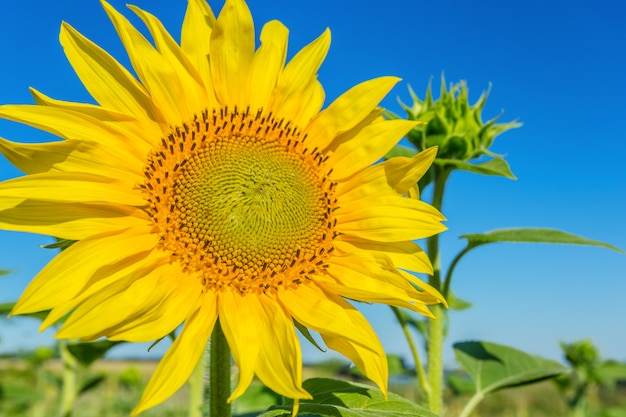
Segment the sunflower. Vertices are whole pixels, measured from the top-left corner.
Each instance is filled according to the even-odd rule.
[[[256,48],[252,16],[244,0],[227,0],[217,19],[204,0],[189,0],[179,45],[155,16],[130,5],[147,27],[154,42],[148,41],[125,17],[104,1],[103,5],[127,51],[136,76],[65,22],[59,34],[66,56],[97,105],[58,101],[32,89],[36,105],[1,105],[0,116],[53,133],[62,141],[27,145],[0,139],[0,152],[27,175],[0,183],[0,228],[50,235],[77,242],[56,256],[30,283],[11,314],[49,310],[43,329],[65,317],[56,337],[144,342],[159,339],[184,325],[150,380],[134,415],[163,401],[181,387],[196,366],[218,318],[239,369],[239,380],[230,400],[242,395],[255,376],[277,393],[297,400],[311,397],[301,386],[301,351],[294,323],[318,332],[326,345],[349,358],[386,393],[387,365],[384,350],[368,322],[347,299],[403,307],[430,316],[427,305],[442,302],[442,296],[411,273],[433,271],[425,254],[413,241],[443,231],[442,214],[416,197],[415,183],[431,164],[437,151],[431,148],[413,157],[377,162],[414,126],[414,122],[382,119],[378,104],[399,79],[386,76],[361,83],[345,92],[323,110],[324,91],[316,75],[331,43],[328,29],[286,63],[288,31],[279,21],[270,21],[260,31],[260,46]]]

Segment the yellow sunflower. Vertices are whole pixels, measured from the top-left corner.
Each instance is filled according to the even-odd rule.
[[[0,152],[27,175],[0,183],[0,228],[37,233],[78,241],[53,259],[28,286],[12,314],[51,310],[42,326],[46,328],[67,315],[57,337],[93,340],[103,337],[134,342],[156,341],[185,324],[153,375],[134,415],[167,399],[190,377],[218,318],[241,373],[230,400],[242,395],[255,375],[273,391],[296,400],[311,397],[301,386],[301,351],[293,321],[319,333],[326,345],[349,358],[386,393],[387,375],[385,352],[367,320],[345,299],[394,305],[430,316],[427,305],[444,301],[439,293],[409,273],[432,271],[427,257],[413,241],[443,231],[441,213],[415,197],[414,185],[436,157],[434,148],[413,157],[378,162],[414,125],[413,121],[384,121],[377,105],[399,79],[385,76],[352,87],[323,110],[324,91],[316,75],[331,43],[328,29],[286,63],[288,31],[278,20],[263,26],[258,49],[255,44],[253,20],[244,0],[227,0],[217,20],[204,0],[189,0],[179,45],[154,16],[130,5],[147,27],[154,41],[150,42],[115,9],[103,3],[129,55],[136,78],[115,59],[64,22],[59,36],[68,60],[98,105],[58,101],[33,90],[36,105],[1,105],[0,116],[50,132],[63,139],[57,142],[25,145],[0,139]]]

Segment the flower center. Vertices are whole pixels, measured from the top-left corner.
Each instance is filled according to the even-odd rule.
[[[324,156],[316,149],[308,150],[303,136],[289,123],[258,113],[230,111],[226,108],[210,114],[206,111],[189,122],[173,129],[150,154],[144,172],[146,179],[141,186],[147,202],[147,211],[155,224],[161,237],[160,248],[172,254],[188,273],[199,273],[206,290],[235,289],[242,293],[274,290],[280,286],[297,285],[326,268],[325,259],[333,249],[332,242],[335,235],[332,213],[337,203],[333,197],[335,185],[325,171]]]

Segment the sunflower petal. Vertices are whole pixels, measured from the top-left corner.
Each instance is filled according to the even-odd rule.
[[[246,88],[249,72],[253,62],[255,42],[254,35],[254,27],[250,11],[243,0],[227,0],[224,5],[211,32],[210,51],[210,69],[217,98],[221,103],[245,108],[248,100]]]
[[[145,342],[163,337],[178,327],[191,311],[197,309],[201,293],[200,281],[194,277],[181,278],[179,266],[163,265],[145,276],[136,278],[129,284],[118,281],[99,291],[79,305],[65,321],[57,334],[60,338],[81,338],[85,340],[94,340],[104,336],[112,340],[125,340],[133,342]],[[127,338],[123,339],[118,335],[119,329],[126,329]]]
[[[315,331],[329,335],[346,338],[367,348],[377,336],[369,326],[362,328],[357,325],[363,321],[354,322],[351,312],[356,309],[342,298],[333,293],[324,291],[314,284],[301,285],[294,289],[285,290],[281,289],[278,293],[279,300],[298,322]]]
[[[260,322],[265,313],[262,305],[256,296],[243,296],[232,291],[226,291],[220,294],[218,305],[220,322],[234,358],[239,368],[239,379],[238,384],[231,394],[229,402],[241,396],[251,383],[258,365],[261,346],[258,341],[261,336]]]
[[[83,302],[113,284],[117,285],[117,288],[124,288],[129,286],[135,281],[149,275],[161,266],[167,263],[169,257],[158,251],[150,251],[148,252],[139,252],[122,260],[106,268],[100,268],[85,282],[83,287],[76,295],[65,302],[58,303],[51,309],[46,318],[42,323],[40,328],[41,332],[59,320],[70,311]]]
[[[426,253],[416,244],[410,241],[404,242],[378,242],[361,239],[346,235],[341,235],[334,243],[335,248],[341,253],[346,254],[359,252],[374,253],[383,253],[391,259],[395,267],[415,272],[433,274],[433,269],[431,263]]]
[[[382,163],[390,185],[400,194],[407,194],[411,188],[415,186],[416,184],[428,170],[431,166],[437,155],[438,147],[434,146],[424,150],[411,158],[401,157],[392,158]]]
[[[182,331],[159,364],[148,384],[137,407],[133,411],[131,415],[135,416],[141,412],[162,402],[179,389],[188,379],[201,357],[216,321],[217,315],[215,296],[207,294],[203,299],[201,307],[185,321],[185,325]]]
[[[55,107],[32,105],[5,105],[0,107],[0,117],[36,128],[53,134],[67,140],[79,140],[89,143],[97,143],[106,150],[106,154],[114,156],[118,163],[127,166],[129,170],[136,169],[137,163],[144,163],[145,156],[149,149],[147,143],[135,140],[130,143],[126,140],[128,136],[122,126],[106,124],[90,116],[66,109]]]
[[[158,52],[142,34],[121,14],[109,4],[103,0],[102,3],[128,53],[132,65],[148,92],[156,108],[160,109],[165,123],[162,127],[164,131],[170,126],[178,125],[183,121],[189,120],[198,109],[190,106],[188,100],[180,100],[180,97],[186,97],[191,94],[185,91],[187,86],[171,62]]]
[[[415,122],[403,120],[393,120],[389,121],[382,121],[370,124],[359,131],[347,140],[339,145],[329,158],[328,165],[334,167],[333,177],[339,179],[346,178],[376,162],[395,146],[395,144],[415,126]]]
[[[25,314],[49,309],[72,298],[85,289],[86,286],[120,268],[136,262],[136,255],[152,250],[158,241],[158,236],[146,234],[146,230],[138,229],[131,229],[120,232],[103,234],[81,240],[63,251],[49,262],[30,283],[16,304],[11,314]],[[99,262],[94,262],[96,258],[100,258],[106,253],[108,268],[102,268]]]
[[[182,276],[180,269],[177,265],[169,265],[153,273],[161,274],[160,284],[164,285],[163,295],[161,301],[150,309],[135,317],[107,330],[107,337],[111,340],[142,342],[160,339],[178,327],[191,312],[197,308],[200,301],[201,292],[198,278],[193,276],[187,277],[183,280],[173,280],[172,277]],[[169,282],[163,283],[166,279]]]
[[[385,353],[378,339],[373,340],[371,347],[365,348],[347,339],[324,333],[322,333],[322,337],[327,346],[352,360],[357,367],[366,377],[375,382],[385,397],[387,396],[388,382],[388,367]],[[367,322],[363,320],[362,325],[369,326]]]
[[[130,73],[127,69],[122,66],[113,58],[98,46],[83,36],[67,23],[63,23],[60,35],[60,41],[63,46],[67,57],[78,76],[92,96],[104,107],[124,113],[133,115],[137,120],[144,120],[147,128],[151,127],[150,121],[161,122],[161,115],[154,107],[148,93],[143,87]]]
[[[35,233],[73,240],[80,240],[97,234],[122,230],[134,226],[145,225],[147,220],[145,213],[140,209],[118,205],[95,203],[65,203],[50,201],[25,200],[21,198],[1,198],[0,203],[0,228],[7,230]]]
[[[250,106],[252,110],[263,108],[267,108],[286,61],[288,37],[288,31],[286,27],[278,21],[269,21],[263,28],[260,35],[261,46],[254,55],[252,66],[250,73],[250,81],[249,85],[250,93]]]
[[[312,120],[306,131],[310,140],[321,149],[325,149],[335,138],[339,134],[347,131],[355,126],[370,114],[377,106],[383,98],[400,79],[395,77],[382,77],[366,81],[350,89],[339,97]]]
[[[398,196],[385,198],[364,198],[355,203],[351,201],[343,204],[335,213],[338,220],[336,228],[338,232],[369,240],[376,240],[384,242],[395,242],[415,240],[428,237],[446,230],[441,221],[445,219],[440,212],[428,204],[418,200]]]
[[[311,395],[302,388],[302,362],[300,346],[292,320],[278,304],[276,299],[261,295],[258,298],[262,306],[264,315],[258,318],[257,324],[261,324],[258,343],[260,345],[259,360],[257,364],[256,372],[260,380],[268,387],[279,394],[291,398],[312,399]],[[276,355],[276,347],[280,347],[280,355]]]
[[[141,207],[146,203],[140,193],[127,187],[115,180],[104,176],[87,173],[65,172],[45,172],[12,179],[0,183],[0,198],[31,200],[66,202],[91,202],[95,203],[104,202]]]
[[[135,6],[129,5],[128,7],[139,16],[148,28],[155,42],[157,49],[164,58],[174,69],[185,93],[185,100],[188,108],[187,113],[193,113],[206,107],[216,107],[217,103],[216,101],[209,102],[202,78],[195,67],[180,47],[167,31],[159,20],[154,16]]]
[[[182,27],[181,34],[181,49],[190,57],[202,79],[206,89],[210,91],[211,102],[216,102],[212,85],[212,80],[210,76],[209,59],[211,33],[216,21],[215,16],[208,3],[204,0],[189,0]]]
[[[270,103],[269,110],[274,114],[280,114],[290,120],[296,119],[297,114],[293,114],[294,104],[298,104],[297,109],[302,105],[315,110],[318,100],[313,100],[314,105],[308,104],[307,97],[303,92],[307,90],[316,91],[318,93],[310,98],[319,98],[319,90],[315,84],[311,85],[317,81],[317,72],[322,63],[325,58],[330,46],[330,32],[327,28],[318,38],[299,51],[289,62],[280,76],[271,102]],[[310,119],[312,114],[306,113]],[[306,119],[301,116],[300,120]],[[315,111],[319,111],[318,107]]]
[[[134,172],[130,171],[121,165],[98,144],[74,140],[69,140],[58,142],[52,142],[28,144],[13,143],[0,137],[0,152],[16,167],[27,174],[33,174],[57,171],[68,172],[80,172],[112,177],[117,180],[126,182],[131,187],[141,178]]]
[[[322,288],[348,298],[365,302],[371,302],[382,303],[410,309],[419,313],[432,316],[422,300],[425,296],[428,302],[432,297],[427,293],[422,293],[414,289],[399,272],[382,269],[380,265],[362,257],[335,257],[329,264],[328,272],[331,277],[321,276],[316,277],[316,281]]]

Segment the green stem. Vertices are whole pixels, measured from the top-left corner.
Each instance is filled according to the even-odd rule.
[[[77,397],[78,362],[68,349],[68,342],[65,340],[59,340],[59,346],[60,354],[63,364],[62,384],[61,415],[63,417],[67,417],[71,416],[73,407]]]
[[[415,364],[416,371],[418,376],[419,384],[426,398],[429,398],[430,393],[430,389],[419,354],[407,325],[398,308],[392,306],[391,308],[401,326],[411,351]]]
[[[458,417],[469,417],[472,412],[475,408],[482,400],[485,396],[481,393],[476,393],[466,404],[462,411],[459,415]]]
[[[459,261],[468,251],[472,249],[469,245],[456,255],[447,271],[443,286],[442,295],[447,299],[448,297],[450,284],[452,275],[456,266]]]
[[[199,361],[189,380],[190,395],[189,396],[189,417],[203,417],[203,404],[205,384],[204,382],[206,351]]]
[[[231,417],[231,408],[227,401],[230,395],[230,373],[231,363],[230,350],[218,318],[216,322],[210,341],[210,391],[209,395],[210,399],[210,417]]]
[[[428,375],[430,390],[430,394],[428,398],[428,408],[437,415],[442,415],[443,405],[443,380],[444,376],[443,367],[443,344],[444,334],[443,326],[444,312],[441,305],[432,305],[431,310],[436,319],[430,320],[429,323],[428,349]]]
[[[436,320],[429,320],[428,351],[428,377],[430,389],[430,394],[428,398],[428,406],[430,410],[441,416],[443,409],[443,349],[444,329],[443,322],[445,312],[440,305],[435,305],[430,308]],[[439,235],[437,234],[427,239],[427,243],[428,255],[433,267],[433,274],[430,279],[430,284],[438,290],[442,292],[441,283],[441,279],[439,249]],[[441,211],[446,182],[451,170],[445,167],[440,167],[434,164],[433,169],[433,181],[434,187],[432,205],[437,209]]]

